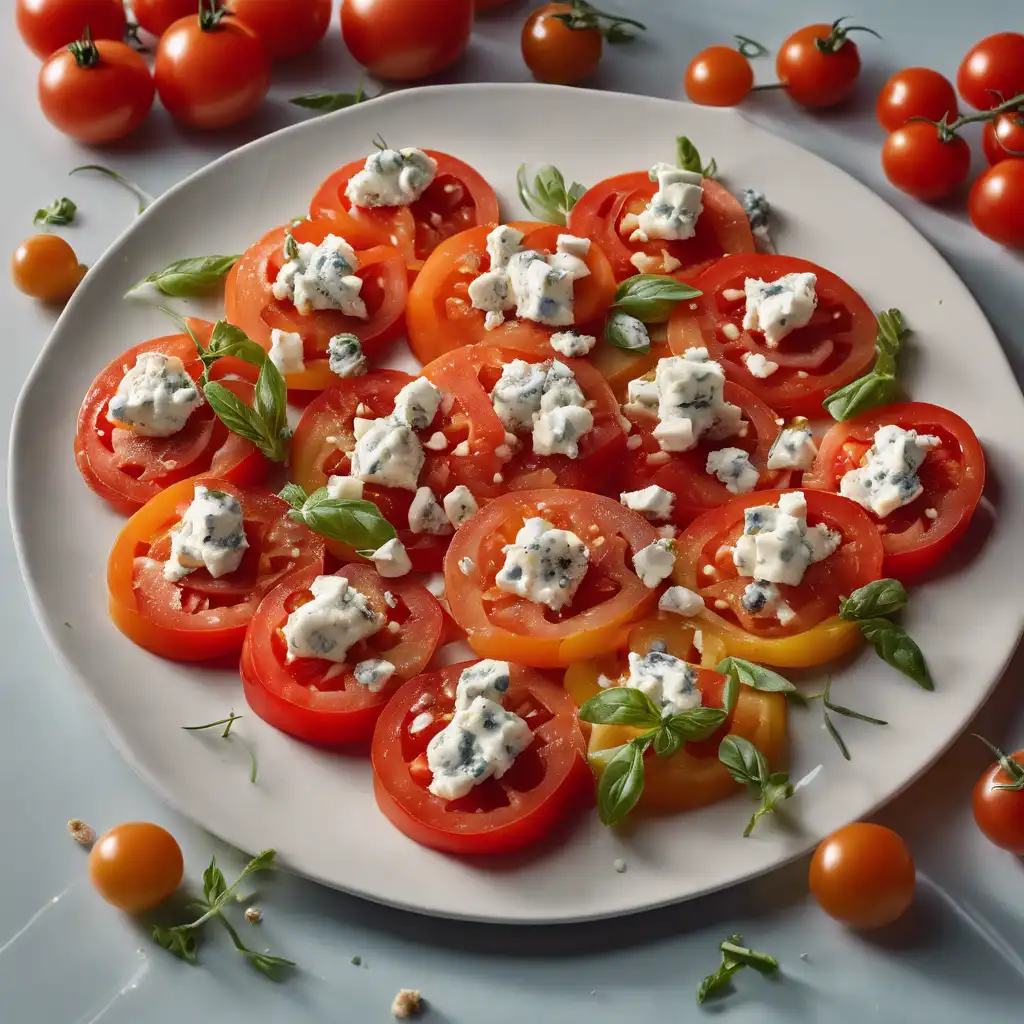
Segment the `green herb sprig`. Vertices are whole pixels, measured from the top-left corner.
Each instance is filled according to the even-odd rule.
[[[105,166],[96,164],[76,166],[68,174],[73,174],[85,171],[97,172],[117,182],[134,195],[138,201],[138,214],[143,213],[149,204],[153,202],[153,197],[134,182],[119,172]]]
[[[243,716],[235,714],[232,709],[227,718],[204,724],[192,726],[182,726],[183,730],[192,732],[201,731],[224,726],[221,737],[229,738],[234,722],[240,720]],[[242,744],[248,752],[250,760],[250,782],[254,785],[257,779],[258,766],[255,753],[251,745],[235,733],[234,735]]]
[[[716,160],[713,158],[705,165],[702,160],[699,151],[692,141],[686,136],[676,137],[677,153],[676,163],[681,169],[700,174],[706,178],[714,178],[718,169]]]
[[[723,705],[729,713],[735,706],[741,684],[763,692],[779,692],[798,699],[803,699],[794,685],[782,676],[760,665],[738,658],[730,656],[722,660],[716,667],[716,671],[727,677],[723,698]]]
[[[561,172],[552,165],[542,165],[531,184],[528,178],[526,163],[519,167],[517,174],[517,185],[519,197],[523,205],[532,215],[545,222],[563,226],[567,224],[568,215],[586,190],[584,186],[574,180],[568,187]]]
[[[221,383],[212,380],[204,385],[203,392],[213,411],[228,429],[256,445],[266,458],[275,462],[284,462],[287,457],[291,433],[287,425],[287,388],[282,374],[269,358],[263,359],[254,392],[254,403],[251,407]]]
[[[70,198],[63,197],[54,201],[48,206],[37,210],[32,223],[36,226],[67,226],[74,221],[77,209],[76,205]]]
[[[302,95],[291,98],[289,102],[297,106],[314,111],[321,114],[332,112],[352,106],[373,98],[365,95],[364,84],[361,77],[354,92],[316,93]]]
[[[893,403],[900,396],[897,378],[897,358],[902,342],[910,332],[899,309],[894,308],[878,314],[878,331],[875,343],[876,358],[873,368],[866,374],[834,392],[823,401],[822,405],[837,422],[846,421],[868,410]]]
[[[397,536],[395,528],[382,514],[376,504],[367,500],[335,499],[330,497],[325,486],[309,494],[298,484],[289,483],[278,495],[291,506],[289,517],[328,538],[339,541],[357,550],[358,554],[368,557],[386,542]]]
[[[731,988],[731,979],[737,972],[746,967],[750,967],[766,976],[777,976],[780,968],[778,960],[769,954],[753,950],[745,945],[742,935],[734,934],[727,937],[719,946],[722,957],[722,962],[716,971],[703,979],[697,991],[697,1002],[699,1006],[710,998],[724,996]]]
[[[760,800],[760,805],[752,816],[743,833],[743,837],[749,837],[762,817],[774,811],[778,803],[792,796],[794,788],[786,772],[772,772],[764,755],[752,742],[737,734],[729,734],[719,744],[719,759],[737,782],[745,786],[752,795]]]
[[[168,308],[161,306],[160,310],[173,319],[182,331],[191,337],[204,368],[198,383],[203,388],[208,380],[209,369],[219,358],[230,356],[237,358],[256,366],[262,367],[267,358],[265,351],[248,337],[245,332],[223,320],[217,322],[212,330],[209,345],[205,347],[190,326],[187,320]]]
[[[190,257],[175,261],[162,269],[153,272],[141,280],[126,293],[126,297],[131,297],[151,285],[164,295],[175,297],[199,297],[208,295],[223,283],[225,277],[240,257],[236,254]]]

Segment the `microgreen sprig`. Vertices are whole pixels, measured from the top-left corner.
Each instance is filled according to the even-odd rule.
[[[617,15],[599,10],[586,0],[570,0],[571,4],[570,10],[564,13],[555,14],[554,18],[564,23],[571,30],[598,30],[610,44],[615,44],[633,42],[635,34],[631,29],[646,31],[646,25],[634,19]]]
[[[545,222],[565,226],[570,212],[586,190],[584,186],[574,180],[568,187],[561,172],[552,165],[543,165],[536,174],[531,186],[527,174],[527,167],[525,163],[519,167],[517,174],[517,185],[519,197],[523,205],[532,215]]]
[[[681,169],[700,174],[706,178],[713,178],[717,172],[717,161],[713,158],[705,165],[702,161],[699,151],[692,141],[687,136],[680,136],[676,138],[677,150],[676,163]]]
[[[256,445],[266,458],[275,462],[284,462],[287,457],[291,433],[287,425],[287,388],[282,374],[269,358],[263,359],[254,392],[253,406],[248,405],[220,382],[210,380],[203,388],[204,395],[214,412],[228,429]],[[240,330],[232,327],[231,332]]]
[[[842,422],[870,409],[890,404],[898,399],[897,358],[902,342],[910,332],[899,309],[894,308],[878,314],[878,330],[875,345],[876,358],[873,368],[866,374],[834,392],[823,401],[823,406],[837,422]]]
[[[342,92],[305,94],[291,98],[289,102],[297,106],[323,114],[332,112],[352,106],[373,98],[365,94],[363,78],[360,78],[355,91],[351,93]]]
[[[780,968],[778,960],[769,954],[756,951],[745,945],[742,935],[734,934],[727,937],[719,946],[722,957],[722,962],[716,971],[703,979],[697,993],[697,1002],[699,1006],[709,998],[725,995],[730,989],[732,977],[743,968],[749,967],[767,976],[776,976]]]
[[[749,837],[762,817],[774,811],[779,802],[792,796],[794,788],[786,772],[772,772],[765,756],[752,742],[736,734],[729,734],[719,744],[719,759],[736,781],[747,788],[750,793],[762,802],[752,816],[743,833],[744,838]]]
[[[262,367],[267,358],[264,349],[247,337],[244,331],[222,320],[217,322],[212,330],[209,345],[205,347],[192,329],[187,320],[166,307],[160,306],[160,310],[173,319],[182,331],[191,337],[204,368],[203,372],[197,383],[202,387],[206,385],[210,368],[219,358],[230,356],[240,359],[253,365]]]
[[[821,695],[823,706],[823,718],[826,729],[838,747],[843,757],[848,761],[852,760],[848,747],[828,714],[829,710],[841,716],[880,726],[887,726],[888,722],[865,714],[835,703],[830,699],[832,677],[828,677],[825,688]]]
[[[77,207],[73,201],[66,197],[55,200],[48,206],[37,210],[32,223],[36,226],[65,226],[72,223],[76,215]]]
[[[232,709],[227,718],[204,724],[192,726],[181,726],[184,731],[196,732],[224,726],[221,737],[228,738],[231,734],[232,727],[235,721],[240,720],[243,716],[235,714]],[[250,744],[236,734],[235,736],[248,752],[250,760],[250,782],[256,784],[258,767],[255,753]]]

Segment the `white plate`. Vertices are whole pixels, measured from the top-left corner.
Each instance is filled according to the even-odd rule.
[[[134,767],[175,806],[212,832],[247,851],[275,846],[284,865],[322,882],[379,901],[431,914],[507,922],[554,922],[616,915],[690,898],[776,867],[843,823],[864,816],[920,775],[968,722],[998,678],[1022,631],[1024,552],[1018,533],[1024,499],[1024,404],[995,336],[965,287],[924,239],[885,203],[845,173],[730,113],[633,96],[525,85],[472,85],[404,91],[279,132],[223,157],[166,194],[111,247],[70,302],[33,370],[17,408],[11,452],[11,499],[15,536],[24,576],[42,626],[66,665],[92,696],[115,743]],[[747,841],[739,835],[752,807],[744,795],[697,813],[667,818],[616,836],[590,815],[545,849],[508,863],[469,863],[419,848],[393,829],[375,809],[366,759],[326,753],[293,741],[248,714],[238,729],[259,751],[260,782],[250,786],[241,747],[179,729],[246,709],[236,673],[166,663],[133,646],[115,630],[106,615],[105,569],[108,550],[123,521],[83,486],[72,459],[72,440],[79,403],[97,370],[122,350],[168,329],[161,313],[121,300],[125,290],[145,273],[186,255],[243,251],[266,230],[301,212],[318,183],[338,165],[365,154],[377,133],[396,145],[420,145],[451,152],[473,165],[498,189],[508,219],[520,215],[513,182],[518,164],[551,162],[582,183],[672,158],[675,135],[685,133],[717,160],[728,185],[762,187],[779,213],[781,249],[821,263],[845,277],[877,309],[899,306],[916,331],[903,360],[911,396],[947,405],[969,419],[985,445],[999,517],[983,506],[956,559],[967,564],[916,590],[904,620],[929,657],[938,692],[925,694],[867,652],[834,677],[835,699],[889,721],[888,729],[840,720],[854,760],[846,764],[822,728],[820,713],[793,709],[793,779],[825,767],[788,805],[787,818],[764,823]],[[612,869],[619,856],[629,863],[625,875]]]

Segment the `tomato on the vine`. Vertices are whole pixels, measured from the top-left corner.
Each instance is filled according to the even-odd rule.
[[[863,26],[843,26],[844,17],[833,23],[809,25],[793,33],[780,47],[776,61],[776,70],[779,80],[792,100],[808,108],[819,108],[833,106],[843,101],[853,90],[860,73],[860,60],[858,48],[848,37],[848,32],[856,30],[874,32]]]
[[[22,292],[34,298],[48,302],[63,302],[68,300],[80,282],[87,268],[80,264],[74,250],[68,242],[59,236],[50,234],[38,234],[26,239],[14,252],[11,264],[13,284]]]
[[[17,0],[15,12],[17,28],[24,41],[38,58],[45,59],[59,49],[80,39],[88,26],[94,40],[123,40],[126,27],[126,20],[122,0]]]
[[[960,94],[971,106],[981,110],[990,109],[1001,102],[1024,92],[1024,34],[1013,32],[1003,32],[986,37],[972,47],[964,57],[957,74],[957,87]]]
[[[993,121],[986,122],[983,130],[982,143],[984,154],[988,163],[992,166],[1010,157],[1024,157],[1024,113],[1011,112],[997,116]]]
[[[177,889],[182,880],[184,865],[181,849],[172,835],[160,826],[147,822],[128,822],[112,828],[95,842],[89,857],[89,873],[91,882],[101,897],[119,909],[131,913],[141,913],[159,905]]]
[[[733,47],[718,45],[707,48],[696,55],[687,67],[684,81],[687,95],[692,102],[712,106],[734,106],[743,100],[751,90],[754,80],[753,70],[746,56]]]
[[[225,7],[259,37],[269,57],[273,60],[293,58],[309,51],[324,38],[330,23],[333,0],[291,0],[287,3],[271,2],[264,0],[225,0]]]
[[[176,21],[187,16],[196,16],[198,11],[198,0],[133,0],[132,8],[138,25],[147,32],[158,38]]]
[[[901,127],[911,118],[924,118],[930,121],[940,121],[945,116],[949,122],[957,118],[958,110],[956,94],[952,85],[942,74],[929,68],[919,67],[909,67],[896,72],[885,84],[879,94],[876,105],[876,117],[882,127],[891,132]]]
[[[936,126],[926,121],[911,121],[890,134],[882,148],[882,165],[888,179],[897,188],[919,199],[930,201],[941,199],[953,192],[966,178],[970,168],[970,149],[966,141],[956,134],[945,140]]]
[[[972,801],[974,817],[980,830],[993,844],[1018,856],[1024,856],[1024,783],[1024,749],[1008,756],[997,750],[1000,760],[989,766],[975,785]]]
[[[1024,248],[1024,158],[1008,158],[985,170],[973,184],[968,201],[969,215],[975,227],[988,237],[1004,245],[1015,248]]]

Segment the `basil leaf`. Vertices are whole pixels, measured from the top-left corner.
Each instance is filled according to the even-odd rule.
[[[726,674],[726,681],[723,691],[723,708],[727,715],[732,713],[738,699],[740,683],[738,674],[730,672]]]
[[[910,332],[903,319],[901,311],[896,308],[881,312],[877,317],[878,327],[878,333],[876,339],[876,351],[879,356],[887,355],[893,359],[898,355],[902,342]]]
[[[644,781],[644,754],[650,741],[648,737],[638,737],[625,744],[607,764],[599,782],[597,796],[599,816],[603,824],[610,826],[618,822],[632,810],[642,794]]]
[[[295,509],[301,509],[307,498],[307,493],[301,486],[295,483],[287,483],[278,494],[278,497],[286,502]]]
[[[738,783],[760,789],[769,779],[769,769],[765,757],[753,743],[741,736],[729,733],[719,744],[719,759]]]
[[[77,208],[76,204],[66,196],[54,201],[48,207],[37,209],[32,223],[37,226],[49,225],[60,226],[65,226],[73,222]]]
[[[268,977],[276,979],[281,969],[295,967],[295,962],[284,958],[246,948],[240,950],[249,962],[262,973]]]
[[[664,322],[678,302],[699,296],[702,292],[685,283],[664,275],[640,274],[626,279],[618,286],[612,308],[617,309],[647,324]]]
[[[607,319],[605,327],[605,339],[609,344],[624,350],[644,353],[650,351],[650,341],[648,333],[643,322],[622,312],[613,312]]]
[[[270,358],[263,359],[254,394],[254,408],[263,421],[267,436],[283,446],[288,437],[287,418],[287,388],[283,375]],[[283,457],[274,461],[283,461]]]
[[[227,884],[224,875],[217,865],[214,857],[204,872],[203,879],[203,889],[206,900],[211,903],[222,895],[227,890]]]
[[[206,356],[217,358],[227,356],[232,356],[261,367],[266,359],[266,352],[262,347],[248,337],[244,331],[224,320],[220,320],[214,326]]]
[[[354,93],[324,93],[306,94],[291,98],[289,102],[300,107],[323,113],[332,112],[352,106],[371,98],[365,95],[361,79]]]
[[[165,295],[176,297],[195,297],[207,295],[218,286],[240,257],[236,254],[190,257],[175,261],[164,268],[148,275],[131,288],[128,294],[150,283]]]
[[[662,712],[645,693],[633,687],[612,687],[597,694],[585,702],[578,711],[580,720],[596,724],[611,724],[655,728],[662,723]]]
[[[658,728],[654,735],[653,742],[653,748],[658,758],[666,758],[675,754],[683,744],[684,738],[682,734],[665,725]]]
[[[699,741],[705,739],[714,733],[726,719],[727,715],[724,709],[709,707],[699,707],[678,713],[667,719],[665,725],[675,733],[679,735],[683,741]]]
[[[859,588],[848,597],[840,601],[840,618],[849,621],[887,615],[900,610],[907,602],[908,597],[904,586],[896,579],[884,578]]]
[[[743,945],[739,936],[729,936],[731,937],[720,944],[720,951],[731,960],[744,966],[748,966],[766,975],[773,975],[779,972],[779,961],[769,954],[757,951]]]
[[[881,618],[872,618],[859,621],[861,632],[882,659],[915,682],[924,689],[933,691],[934,685],[921,650],[908,634],[901,627],[887,619]]]
[[[725,994],[731,987],[731,979],[733,975],[742,969],[744,965],[731,959],[724,958],[716,972],[705,977],[698,988],[697,995],[697,1004],[701,1005],[709,998]]]
[[[777,803],[792,796],[794,788],[786,773],[773,773],[762,787],[762,804],[753,814],[743,834],[745,839],[751,834],[761,818],[775,810]]]
[[[210,382],[204,386],[204,395],[214,412],[229,430],[256,445],[266,457],[274,461],[283,461],[284,455],[280,453],[279,447],[266,431],[264,422],[256,411],[218,382]]]
[[[517,187],[520,201],[529,212],[542,221],[565,226],[570,212],[586,190],[584,186],[574,181],[568,188],[560,171],[552,165],[544,165],[540,168],[531,186],[527,176],[526,164],[522,164],[517,171]]]
[[[176,926],[153,925],[150,933],[153,940],[160,946],[186,962],[194,964],[196,962],[197,944],[195,932],[190,929]]]
[[[794,693],[797,689],[791,682],[780,675],[760,665],[734,657],[727,657],[716,666],[716,671],[756,690],[771,692]]]
[[[687,136],[680,136],[676,138],[677,152],[676,163],[681,169],[696,173],[701,173],[703,165],[697,148]]]
[[[395,529],[382,514],[376,504],[367,500],[331,499],[326,488],[320,488],[307,497],[300,508],[291,510],[288,514],[294,521],[302,523],[314,531],[330,539],[339,541],[353,548],[373,552],[397,535]]]

